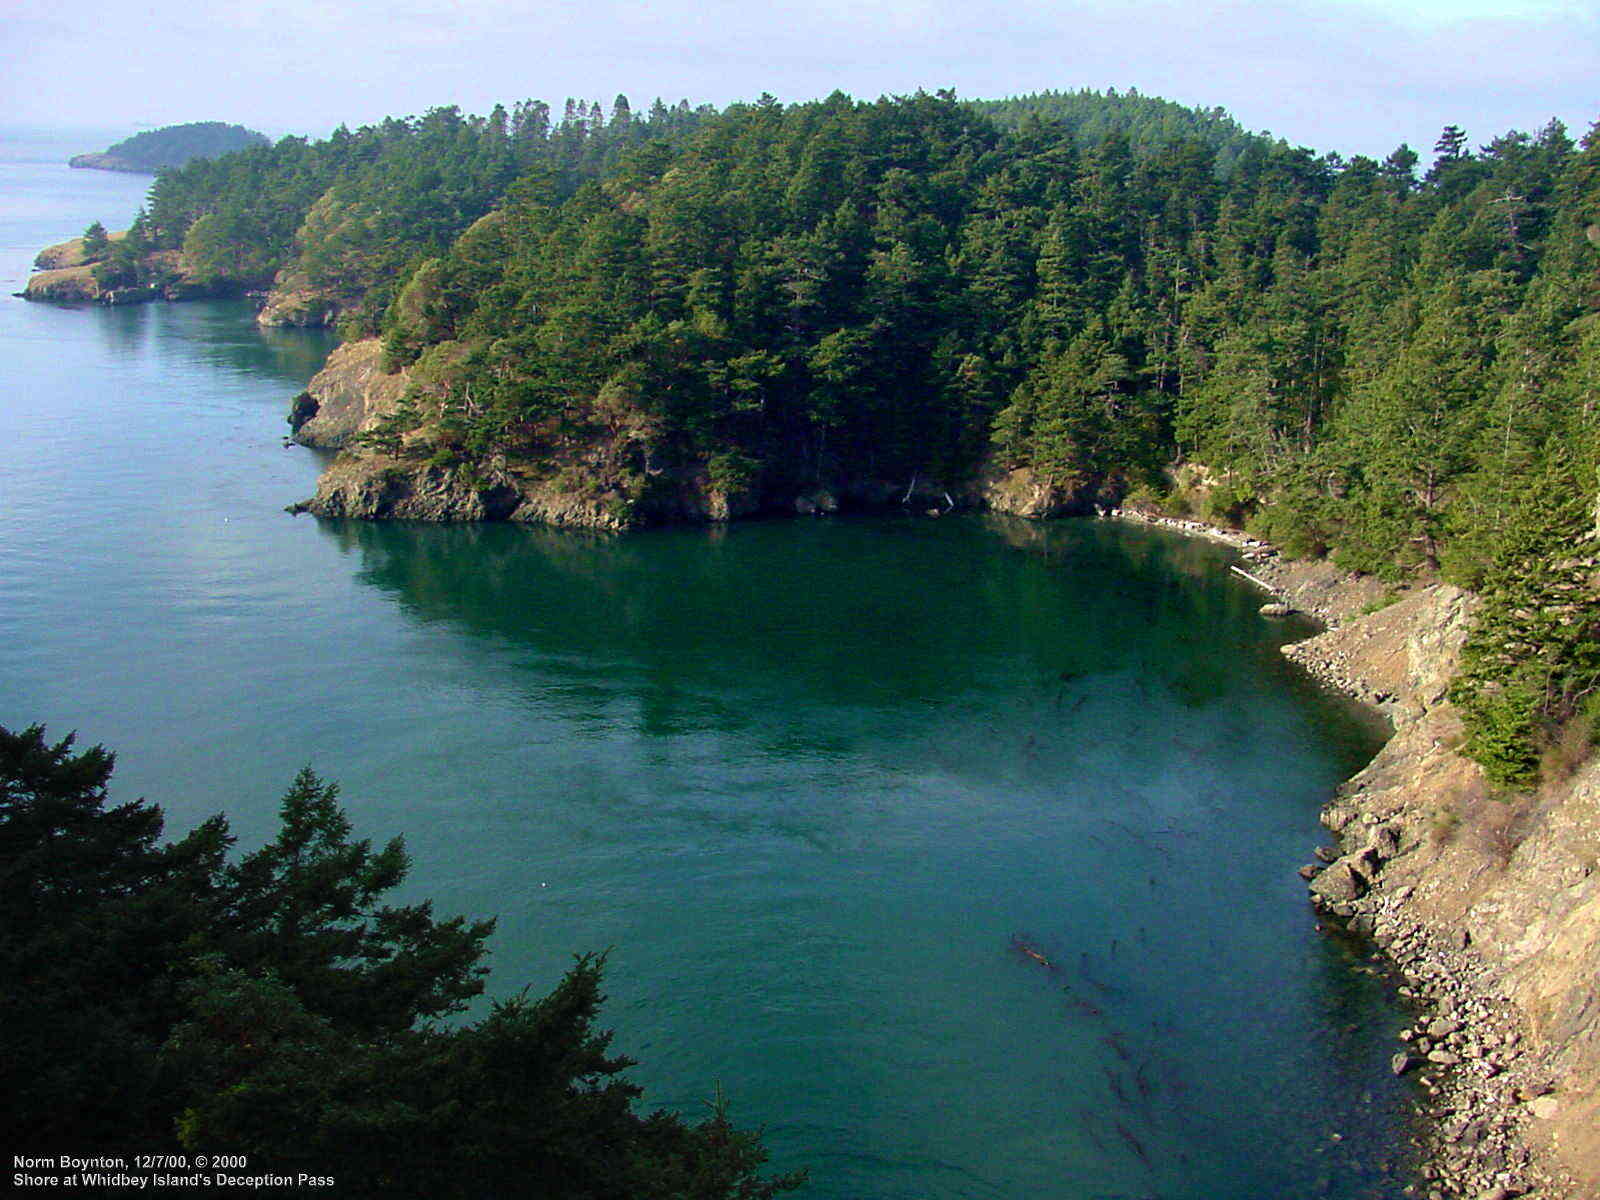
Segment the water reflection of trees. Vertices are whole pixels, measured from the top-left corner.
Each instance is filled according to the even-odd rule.
[[[139,304],[96,310],[94,314],[96,328],[112,361],[123,362],[140,357],[146,348],[152,327],[152,313],[149,305]]]
[[[323,522],[324,533],[361,558],[360,580],[389,595],[421,622],[448,622],[478,637],[500,639],[532,652],[542,669],[610,691],[627,678],[644,685],[656,718],[670,723],[674,703],[705,711],[742,702],[942,705],[995,683],[1037,687],[1044,698],[1099,673],[1135,670],[1191,706],[1214,703],[1237,685],[1241,652],[1270,662],[1270,634],[1255,615],[1255,598],[1226,579],[1224,553],[1214,546],[1088,522],[872,519],[670,529],[618,536],[501,525],[432,526],[409,523]]]
[[[1218,973],[1234,952],[1234,922],[1255,930],[1259,907],[1278,903],[1262,888],[1241,899],[1235,874],[1214,870],[1221,857],[1240,870],[1240,842],[1262,828],[1262,806],[1240,802],[1240,789],[1304,786],[1306,768],[1279,728],[1265,730],[1250,703],[1281,704],[1273,630],[1257,616],[1258,597],[1227,578],[1225,551],[1156,532],[1094,524],[951,519],[778,522],[612,536],[513,527],[321,522],[319,529],[359,563],[358,578],[422,624],[447,626],[526,670],[527,686],[570,718],[620,703],[630,705],[627,728],[651,735],[737,730],[738,737],[652,745],[687,784],[648,793],[648,815],[617,800],[617,821],[660,820],[663,810],[727,839],[757,829],[833,852],[873,826],[866,810],[915,798],[975,855],[1017,863],[1020,897],[1045,874],[1060,887],[1059,913],[1039,918],[1039,945],[1062,964],[1057,1019],[1088,1032],[1082,1091],[1097,1115],[1079,1122],[1137,1176],[1148,1154],[1163,1182],[1185,1172],[1205,1181],[1250,1156],[1209,1068],[1236,1062],[1235,1041],[1251,1045],[1238,1070],[1299,1080],[1278,1102],[1313,1111],[1386,1077],[1354,1040],[1310,1043],[1327,1026],[1373,1019],[1382,997],[1342,977],[1336,946],[1300,943],[1326,978],[1287,984],[1244,943],[1242,964]],[[788,791],[744,790],[748,753],[807,763],[794,789],[826,800],[791,804]],[[1256,986],[1281,997],[1273,1011],[1302,1035],[1288,1052],[1272,1021],[1217,1038],[1218,1013],[1247,1012]],[[1303,1139],[1282,1148],[1285,1174],[1325,1148],[1310,1121]],[[717,759],[716,782],[697,794],[694,762],[701,753]],[[1029,907],[1001,879],[994,905]],[[1340,1168],[1353,1180],[1369,1172],[1352,1151]],[[1369,1148],[1380,1137],[1365,1125],[1350,1145]],[[1273,816],[1264,837],[1281,837]]]
[[[261,329],[255,322],[256,307],[250,301],[195,301],[176,304],[148,303],[93,309],[89,316],[113,361],[126,364],[139,361],[169,341],[176,344],[184,361],[198,360],[236,375],[253,378],[278,378],[285,382],[284,410],[289,408],[289,389],[300,386],[318,371],[337,341],[332,331],[319,329]]]

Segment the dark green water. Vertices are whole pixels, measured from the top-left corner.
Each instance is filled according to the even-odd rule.
[[[281,512],[312,489],[316,459],[280,445],[287,402],[329,347],[317,334],[259,335],[241,304],[68,311],[0,302],[0,724],[41,721],[119,750],[119,794],[160,800],[177,829],[224,808],[247,845],[267,836],[279,792],[304,762],[337,779],[364,835],[406,834],[417,865],[411,889],[448,912],[499,913],[492,991],[549,987],[577,950],[611,947],[608,1016],[651,1101],[693,1112],[722,1083],[741,1122],[765,1123],[777,1166],[811,1165],[814,1197],[1150,1197],[1220,1200],[1399,1195],[1402,1090],[1383,1062],[1399,1015],[1342,944],[1317,931],[1294,870],[1317,836],[1317,805],[1372,749],[1371,732],[1295,679],[1274,650],[1285,631],[1264,621],[1216,548],[1103,524],[881,519],[769,522],[603,538],[524,529],[318,523]],[[0,262],[14,291],[37,247],[137,206],[139,182],[53,166],[73,148],[9,140],[0,150]],[[1053,960],[1048,971],[1013,948],[1018,936]]]

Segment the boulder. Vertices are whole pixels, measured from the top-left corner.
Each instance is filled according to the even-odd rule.
[[[1460,1031],[1462,1027],[1460,1022],[1453,1018],[1441,1016],[1431,1021],[1427,1027],[1428,1036],[1436,1040],[1444,1038]]]
[[[1317,876],[1308,887],[1313,896],[1328,903],[1346,903],[1360,898],[1370,889],[1367,877],[1353,867],[1348,856],[1339,860]]]
[[[1383,825],[1375,829],[1366,849],[1380,860],[1387,860],[1395,857],[1399,850],[1399,836],[1393,825]]]

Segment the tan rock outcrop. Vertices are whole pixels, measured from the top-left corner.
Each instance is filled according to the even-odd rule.
[[[94,278],[91,266],[73,266],[37,271],[28,280],[23,294],[26,299],[41,302],[66,304],[95,302],[101,297],[101,289]]]
[[[992,469],[983,473],[979,485],[984,504],[993,511],[1023,517],[1038,518],[1085,512],[1092,508],[1092,501],[1083,488],[1055,484],[1026,467],[1009,470]]]
[[[355,436],[395,410],[409,381],[407,372],[391,374],[383,371],[383,347],[379,339],[365,339],[338,346],[295,404],[290,420],[293,427],[293,440],[308,447],[341,448],[350,443]]]
[[[1445,996],[1489,1010],[1505,1001],[1526,1032],[1513,1050],[1487,1050],[1465,1034],[1466,1057],[1451,1104],[1492,1114],[1577,1179],[1573,1195],[1600,1195],[1600,760],[1530,796],[1494,795],[1477,766],[1458,752],[1462,724],[1446,695],[1477,601],[1461,589],[1440,585],[1421,589],[1396,602],[1284,651],[1311,672],[1377,705],[1394,723],[1394,734],[1370,764],[1353,778],[1323,813],[1349,851],[1369,844],[1380,830],[1395,852],[1381,854],[1372,894],[1353,906],[1383,930],[1388,922],[1413,929],[1406,969],[1427,997]],[[1534,1081],[1519,1102],[1503,1071],[1514,1060],[1520,1078]]]

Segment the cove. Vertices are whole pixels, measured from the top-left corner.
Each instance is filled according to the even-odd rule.
[[[664,530],[612,539],[497,526],[324,525],[362,583],[390,599],[426,641],[471,639],[471,664],[441,663],[427,695],[490,691],[491,705],[429,705],[431,741],[415,778],[448,777],[462,802],[390,816],[437,843],[480,846],[466,904],[500,912],[503,942],[529,961],[557,961],[570,948],[612,946],[612,1011],[653,1097],[689,1109],[720,1080],[786,1163],[811,1163],[815,1194],[831,1196],[1388,1196],[1401,1097],[1382,1054],[1395,1021],[1375,980],[1355,972],[1348,948],[1316,932],[1293,869],[1314,837],[1318,799],[1365,759],[1371,731],[1303,685],[1285,664],[1248,588],[1229,583],[1221,551],[1159,533],[1091,523],[865,518]]]
[[[259,334],[247,305],[216,303],[60,312],[8,300],[0,309],[6,463],[0,533],[0,723],[41,721],[119,750],[118,792],[162,802],[174,832],[224,808],[247,845],[267,835],[279,792],[306,761],[338,781],[362,836],[406,834],[416,865],[410,888],[445,912],[500,913],[490,991],[548,988],[576,951],[611,947],[607,1017],[650,1102],[692,1111],[722,1085],[738,1123],[765,1124],[776,1167],[810,1164],[817,1197],[1389,1197],[1401,1189],[1404,1090],[1383,1061],[1400,1016],[1352,948],[1317,931],[1294,870],[1318,835],[1317,805],[1372,749],[1372,729],[1297,678],[1275,649],[1292,632],[1266,622],[1219,548],[1112,525],[886,517],[767,522],[600,537],[518,528],[319,523],[281,510],[310,491],[316,459],[280,445],[285,407],[329,347],[321,334]],[[6,262],[78,230],[102,207],[57,229],[13,201]]]

